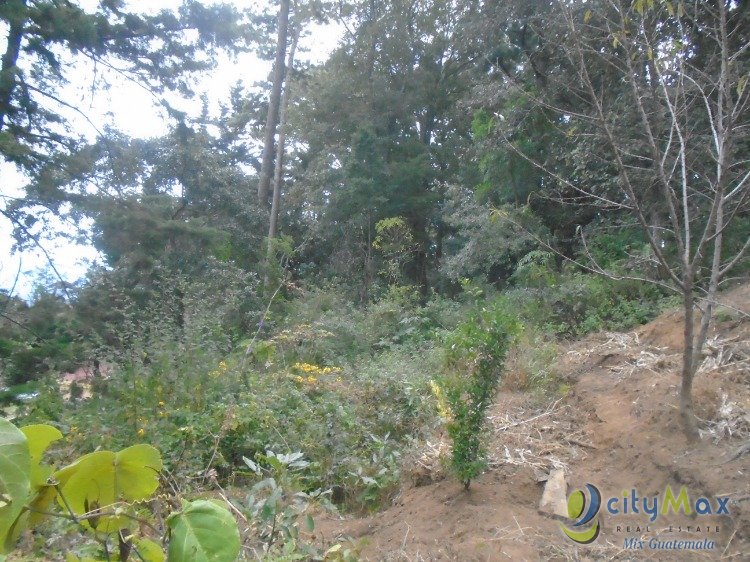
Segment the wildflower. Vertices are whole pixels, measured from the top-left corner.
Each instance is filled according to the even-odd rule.
[[[340,372],[342,368],[336,367],[322,367],[312,364],[301,362],[296,362],[292,367],[293,369],[307,373],[314,376],[326,375]]]
[[[138,428],[137,435],[140,437],[144,437],[145,435],[145,430],[144,428],[140,428],[139,430]]]
[[[453,420],[453,414],[442,388],[434,380],[430,380],[430,385],[432,392],[436,399],[438,412],[441,417],[446,420]]]

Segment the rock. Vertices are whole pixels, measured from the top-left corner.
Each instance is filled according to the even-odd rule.
[[[549,478],[549,474],[543,470],[537,467],[533,467],[534,476],[535,478],[538,483],[546,482]]]
[[[568,518],[567,503],[567,485],[564,470],[560,469],[553,469],[550,473],[545,486],[539,508],[539,512],[550,516],[562,518]]]

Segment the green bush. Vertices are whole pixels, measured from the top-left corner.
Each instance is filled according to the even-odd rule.
[[[150,445],[138,444],[116,452],[100,450],[87,454],[58,470],[42,462],[44,453],[51,444],[64,438],[56,427],[41,424],[18,428],[0,417],[0,469],[4,486],[4,509],[0,510],[0,557],[15,549],[17,541],[26,528],[35,527],[45,519],[56,518],[79,530],[81,544],[97,542],[96,559],[111,559],[110,553],[118,549],[120,562],[138,559],[145,562],[162,562],[166,558],[154,532],[169,541],[166,562],[176,562],[188,559],[221,562],[230,562],[236,560],[241,548],[240,536],[234,516],[224,507],[208,501],[181,501],[182,507],[166,517],[155,495],[159,487],[163,463],[159,451]],[[69,552],[65,560],[80,560],[75,554]]]
[[[433,386],[441,412],[447,419],[447,430],[452,442],[451,467],[467,490],[472,480],[477,477],[486,466],[484,440],[486,410],[493,401],[503,369],[505,358],[510,345],[520,329],[517,319],[500,307],[480,310],[470,319],[458,326],[446,340],[446,359],[444,373]]]

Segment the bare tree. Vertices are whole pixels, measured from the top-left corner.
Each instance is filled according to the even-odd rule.
[[[268,195],[273,171],[274,149],[274,144],[279,117],[279,113],[283,84],[285,76],[285,60],[287,47],[290,0],[280,0],[277,21],[277,43],[275,60],[274,64],[272,89],[269,98],[269,106],[265,129],[265,135],[258,189],[259,204],[264,207],[267,203]]]
[[[280,105],[279,131],[276,149],[276,157],[274,171],[272,203],[269,225],[267,259],[269,265],[273,258],[274,250],[274,240],[277,234],[281,192],[283,185],[284,160],[287,113],[291,87],[291,78],[287,75]],[[299,36],[299,28],[293,28],[289,51],[285,70],[290,73],[293,68],[297,44]]]
[[[590,204],[626,209],[635,218],[650,246],[653,261],[663,273],[663,279],[653,278],[649,281],[666,285],[680,294],[685,318],[680,398],[680,417],[688,439],[699,437],[692,397],[693,382],[714,314],[720,284],[749,251],[750,238],[729,254],[725,236],[732,222],[747,219],[750,190],[750,110],[748,18],[739,4],[730,0],[692,3],[662,0],[578,2],[558,1],[557,8],[565,37],[558,50],[561,71],[557,86],[537,94],[524,90],[524,94],[559,116],[558,126],[568,129],[571,139],[586,137],[604,150],[617,176],[617,195],[569,181],[547,163],[533,162]],[[589,269],[605,275],[611,275],[591,259]]]

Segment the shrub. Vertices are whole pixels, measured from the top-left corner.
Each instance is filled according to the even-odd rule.
[[[240,537],[234,517],[225,507],[205,500],[183,501],[181,509],[167,515],[145,507],[159,506],[159,501],[155,498],[163,465],[159,451],[150,445],[137,444],[117,452],[99,450],[81,457],[57,471],[42,462],[44,451],[53,443],[64,438],[60,431],[49,425],[30,425],[20,429],[0,417],[0,473],[5,484],[3,497],[4,509],[0,510],[0,557],[12,550],[25,528],[32,527],[49,518],[57,518],[78,529],[83,543],[98,542],[98,555],[110,560],[110,554],[117,547],[120,562],[137,559],[147,562],[157,562],[166,559],[157,538],[169,539],[167,560],[171,562],[190,559],[223,562],[235,561],[241,549]],[[80,560],[75,554],[68,553],[67,560]],[[195,552],[203,552],[203,557],[196,557]]]
[[[447,430],[452,443],[451,467],[465,487],[469,488],[471,480],[480,474],[486,465],[483,437],[486,410],[493,401],[503,368],[506,354],[512,341],[519,331],[519,325],[515,317],[505,312],[502,308],[495,307],[491,309],[483,309],[458,327],[447,339],[446,359],[444,373],[432,386],[442,415],[447,419]]]

